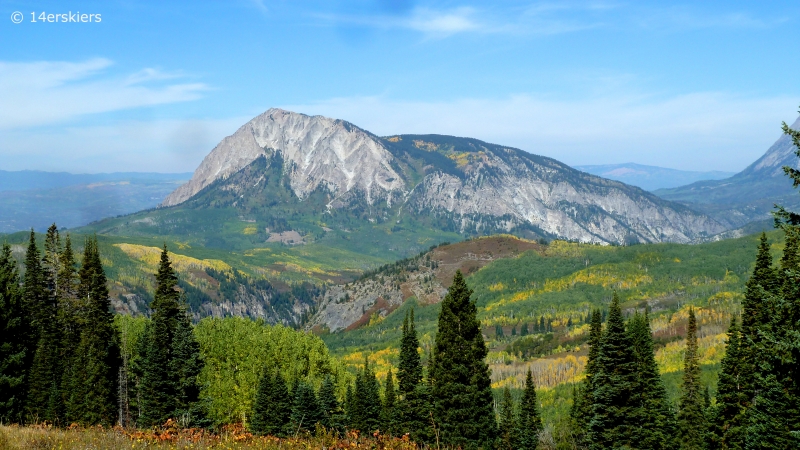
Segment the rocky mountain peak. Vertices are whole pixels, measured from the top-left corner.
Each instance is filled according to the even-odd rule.
[[[287,164],[291,186],[295,194],[302,199],[321,185],[336,197],[357,189],[370,204],[383,197],[391,204],[394,192],[399,194],[407,190],[403,178],[390,166],[391,156],[377,138],[348,122],[320,116],[313,116],[272,108],[240,127],[234,134],[223,139],[203,161],[194,173],[192,179],[167,197],[161,206],[172,206],[184,202],[217,179],[223,179],[240,170],[262,155],[272,157],[278,152]]]

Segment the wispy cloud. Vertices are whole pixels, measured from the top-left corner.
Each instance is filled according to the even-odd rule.
[[[732,28],[751,29],[772,27],[787,22],[787,17],[775,18],[759,17],[746,11],[712,9],[707,10],[691,5],[680,5],[664,7],[601,1],[565,1],[561,2],[536,2],[524,5],[498,6],[479,3],[448,8],[420,5],[397,12],[367,10],[338,13],[315,14],[316,17],[326,22],[340,26],[355,26],[386,30],[404,29],[421,33],[426,37],[441,38],[466,33],[532,35],[556,35],[600,28],[619,29],[671,29]]]
[[[320,114],[348,120],[380,136],[401,133],[432,133],[474,137],[495,143],[513,146],[538,154],[549,156],[571,164],[592,164],[632,162],[692,170],[740,170],[760,156],[780,135],[780,121],[794,122],[797,99],[785,97],[751,98],[723,93],[705,92],[662,98],[646,95],[634,95],[617,92],[578,100],[554,100],[525,94],[496,99],[472,98],[438,102],[402,101],[381,97],[337,98],[310,104],[290,105],[286,108],[309,114]]]
[[[470,7],[461,7],[450,9],[440,10],[424,7],[418,7],[407,11],[387,13],[333,13],[323,14],[315,13],[314,16],[327,23],[338,26],[349,26],[364,27],[382,30],[392,30],[403,29],[420,32],[429,37],[445,37],[464,32],[491,32],[491,24],[477,19],[477,9]]]
[[[182,81],[186,78],[178,74],[164,72],[157,69],[147,68],[128,75],[111,73],[113,62],[107,59],[98,58],[79,62],[49,61],[35,62],[0,62],[0,101],[4,105],[0,110],[0,129],[8,129],[46,125],[65,122],[90,114],[110,112],[199,99],[208,86],[203,83]]]
[[[437,11],[424,8],[415,10],[411,17],[401,21],[397,24],[428,34],[437,35],[448,35],[463,32],[485,30],[488,28],[486,24],[481,23],[475,19],[475,9],[467,7],[463,7],[447,11]]]

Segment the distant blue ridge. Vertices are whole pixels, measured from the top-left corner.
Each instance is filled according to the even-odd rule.
[[[141,172],[122,172],[87,174],[76,174],[64,172],[50,172],[33,170],[11,171],[0,170],[0,191],[19,191],[35,189],[48,189],[101,182],[140,181],[146,181],[150,182],[159,181],[187,180],[191,178],[192,173],[163,173]]]
[[[618,181],[650,191],[654,191],[658,189],[671,188],[687,185],[698,181],[723,179],[733,176],[735,172],[711,171],[702,172],[698,171],[688,171],[631,163],[622,163],[622,164],[588,165],[574,166],[574,168],[591,174]]]

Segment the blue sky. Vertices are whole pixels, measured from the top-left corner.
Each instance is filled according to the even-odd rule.
[[[740,170],[756,159],[780,136],[780,121],[792,122],[798,117],[800,60],[795,55],[800,36],[800,2],[635,2],[591,1],[543,2],[513,1],[503,2],[368,0],[359,1],[93,2],[63,0],[56,2],[0,1],[0,153],[3,170],[35,169],[80,172],[123,171],[192,171],[219,140],[271,106],[346,119],[376,134],[433,133],[469,136],[553,157],[573,165],[633,162],[689,170]],[[101,14],[101,23],[31,23],[31,15],[71,13]],[[22,24],[9,20],[16,10],[24,14]]]

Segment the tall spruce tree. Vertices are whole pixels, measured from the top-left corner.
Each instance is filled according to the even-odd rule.
[[[570,415],[574,435],[578,444],[583,447],[588,446],[588,437],[589,425],[593,416],[592,410],[594,386],[594,378],[598,369],[598,361],[599,349],[602,336],[602,316],[599,309],[594,309],[590,315],[590,329],[588,341],[589,350],[586,365],[584,369],[585,379],[582,384],[578,385],[574,392],[573,404],[571,408]]]
[[[443,443],[464,448],[489,448],[494,445],[497,435],[497,425],[494,417],[490,370],[485,361],[487,350],[476,315],[477,309],[470,297],[472,291],[468,288],[461,272],[457,270],[452,284],[442,302],[430,369],[431,395],[433,406],[433,416]]]
[[[350,427],[364,433],[371,433],[381,429],[381,416],[382,404],[379,391],[379,386],[378,381],[367,360],[365,359],[363,370],[359,371],[356,378],[351,407],[348,413],[350,420]]]
[[[520,431],[519,436],[519,448],[523,450],[537,450],[539,442],[539,434],[543,429],[541,417],[540,418],[537,396],[530,368],[527,373],[524,390],[520,405],[519,420]]]
[[[796,225],[784,224],[782,228],[785,234],[786,243],[781,260],[777,293],[766,298],[769,320],[758,328],[758,340],[743,335],[743,341],[751,346],[750,353],[759,357],[754,365],[753,388],[755,396],[750,407],[745,414],[747,422],[745,445],[747,449],[786,448],[800,448],[800,339],[800,253],[800,230]]]
[[[48,289],[49,280],[44,271],[33,230],[31,230],[25,263],[26,268],[23,291],[26,308],[34,323],[32,363],[29,375],[28,396],[26,404],[27,414],[34,420],[56,423],[63,421],[63,401],[60,387],[62,382],[61,375],[62,370],[60,348],[62,339],[58,323],[56,298]],[[51,227],[47,240],[53,241],[54,235]]]
[[[347,385],[344,404],[345,414],[345,423],[348,428],[354,429],[353,425],[354,419],[353,414],[355,411],[355,399],[354,388],[352,383]],[[355,378],[358,379],[358,373]]]
[[[330,430],[340,433],[344,431],[345,423],[346,422],[344,412],[336,396],[333,378],[327,374],[319,390],[318,398],[323,417],[321,423],[325,427]]]
[[[303,432],[314,432],[317,424],[323,419],[323,414],[313,388],[307,382],[299,381],[293,391],[294,399],[292,408],[290,424],[294,433]]]
[[[680,434],[680,448],[684,450],[699,450],[703,448],[707,426],[704,411],[703,389],[701,383],[697,336],[697,325],[694,309],[690,308],[687,328],[686,347],[684,362],[684,371],[681,396],[677,418]]]
[[[24,307],[22,293],[19,284],[19,274],[8,243],[4,243],[0,255],[0,337],[0,403],[0,421],[4,423],[22,423],[24,418],[24,410],[25,392],[28,369],[27,365],[28,341],[31,330]]]
[[[735,315],[731,320],[725,352],[721,362],[721,369],[718,380],[716,402],[712,416],[712,424],[710,424],[709,448],[739,450],[744,449],[745,415],[749,402],[749,398],[743,388],[742,381],[744,377],[741,343],[741,331]]]
[[[397,415],[396,392],[392,372],[390,369],[387,374],[384,390],[384,395],[382,413],[382,424],[381,429],[386,434],[392,435],[397,432],[396,419]]]
[[[423,368],[420,355],[418,351],[419,343],[415,326],[414,313],[413,307],[406,315],[403,322],[398,371],[398,388],[397,411],[398,419],[395,424],[396,428],[394,432],[398,435],[409,434],[414,441],[423,444],[430,441],[432,433],[430,417],[431,412],[428,387],[423,381]]]
[[[422,366],[421,359],[418,352],[419,344],[414,322],[414,309],[407,312],[403,322],[401,344],[399,359],[398,374],[398,385],[400,394],[403,395],[413,392],[422,380]]]
[[[96,238],[88,238],[84,247],[84,254],[78,291],[87,293],[84,305],[86,318],[80,331],[79,343],[72,359],[73,369],[68,372],[71,378],[66,384],[70,387],[66,395],[66,416],[69,421],[90,425],[98,424],[113,425],[116,419],[116,405],[118,374],[120,362],[120,353],[117,334],[114,328],[106,277],[102,265]]]
[[[293,400],[289,394],[285,381],[278,371],[265,370],[261,377],[253,407],[250,424],[250,430],[255,434],[262,435],[283,436],[289,431]]]
[[[633,390],[634,399],[634,414],[631,418],[633,425],[633,442],[637,442],[637,448],[657,450],[674,448],[674,419],[667,400],[666,390],[662,381],[657,365],[654,352],[652,334],[647,313],[641,314],[637,313],[629,320],[627,329],[632,343],[636,366],[636,383]]]
[[[520,444],[519,425],[516,409],[509,387],[505,386],[503,392],[499,408],[498,439],[498,450],[517,450]]]
[[[141,407],[139,425],[146,426],[160,425],[170,418],[180,419],[189,424],[195,425],[204,417],[197,399],[199,391],[197,376],[202,368],[198,345],[194,336],[186,309],[182,303],[180,293],[177,289],[178,280],[170,261],[166,245],[162,252],[156,278],[156,290],[151,305],[152,313],[151,320],[148,324],[140,348],[140,359],[137,369],[140,375],[139,391]]]
[[[82,328],[89,318],[86,309],[89,295],[88,288],[82,297],[78,294],[81,281],[76,266],[75,256],[72,248],[71,237],[67,234],[64,247],[59,259],[61,266],[58,276],[59,281],[57,294],[58,308],[58,321],[62,328],[63,340],[62,338],[63,357],[68,367],[64,375],[67,380],[71,379],[71,374],[75,352],[80,342]],[[90,279],[84,278],[84,284],[88,287]]]
[[[633,442],[634,426],[631,420],[635,413],[634,390],[637,378],[636,371],[637,367],[630,337],[626,331],[618,297],[615,291],[610,306],[606,329],[600,341],[596,372],[592,379],[592,418],[589,425],[589,442],[592,449],[605,449],[629,447],[634,448],[638,444]]]
[[[203,427],[208,425],[204,406],[200,399],[200,383],[198,378],[204,365],[200,352],[200,347],[195,337],[192,325],[186,307],[182,301],[181,312],[178,317],[172,343],[172,358],[170,364],[170,368],[175,381],[176,394],[174,415],[178,418],[181,424],[186,427]]]
[[[251,432],[257,435],[276,435],[275,428],[275,420],[273,419],[274,403],[272,396],[274,388],[273,386],[274,376],[270,371],[264,370],[259,380],[259,383],[257,388],[250,419],[249,428]],[[281,429],[283,425],[283,422],[276,428]]]

